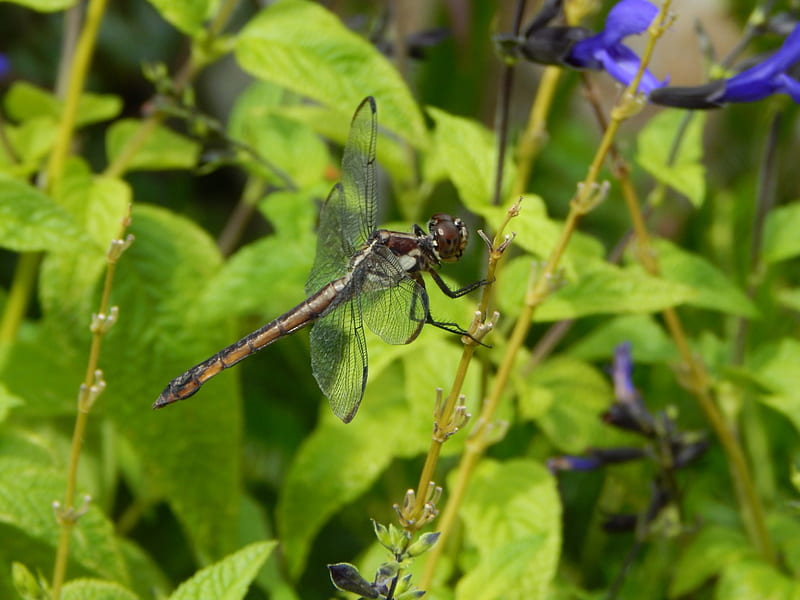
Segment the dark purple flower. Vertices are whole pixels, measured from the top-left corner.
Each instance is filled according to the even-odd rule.
[[[4,79],[11,69],[11,64],[9,58],[4,54],[0,53],[0,80]]]
[[[639,69],[641,62],[636,54],[621,42],[630,35],[643,33],[658,14],[658,8],[646,0],[621,0],[608,14],[605,30],[595,35],[584,27],[561,26],[549,25],[563,12],[561,0],[547,0],[540,11],[526,28],[523,36],[500,35],[495,37],[501,54],[512,57],[520,55],[531,61],[543,64],[552,64],[581,69],[606,70],[613,78],[627,86],[631,83]],[[647,93],[667,83],[660,81],[650,72],[645,69],[638,91]]]
[[[776,93],[784,93],[790,95],[794,101],[800,103],[800,81],[788,75],[786,71],[800,60],[800,23],[786,39],[780,49],[760,63],[734,76],[726,81],[725,89],[718,98],[710,98],[719,102],[750,102],[760,100]]]
[[[697,109],[716,108],[730,102],[752,102],[761,100],[773,94],[783,93],[790,95],[795,102],[800,103],[800,82],[793,71],[800,62],[800,24],[798,24],[786,39],[781,47],[768,58],[728,79],[713,81],[702,86],[690,87],[669,87],[654,91],[650,97],[650,101],[657,104],[675,107]]]
[[[658,8],[646,0],[622,0],[609,12],[604,30],[596,35],[576,42],[565,61],[573,67],[600,70],[605,70],[615,79],[625,85],[629,85],[633,80],[640,67],[640,59],[631,49],[622,43],[623,39],[631,35],[643,33],[658,14]],[[666,84],[660,81],[649,71],[645,69],[638,91],[648,94],[653,90]]]
[[[547,467],[552,474],[558,471],[587,471],[596,469],[604,465],[597,457],[589,456],[564,456],[552,457],[547,460]]]

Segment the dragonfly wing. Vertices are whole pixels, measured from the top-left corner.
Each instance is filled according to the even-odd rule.
[[[329,282],[344,275],[352,256],[367,240],[375,229],[376,195],[375,154],[377,126],[375,101],[369,96],[359,106],[354,115],[342,159],[342,182],[335,185],[322,207],[320,214],[317,248],[314,265],[306,284],[307,294],[313,293]]]
[[[375,100],[371,96],[364,99],[357,109],[353,117],[342,160],[342,184],[344,191],[344,209],[340,218],[343,234],[356,248],[365,243],[375,229],[377,196],[376,181],[376,156],[377,114]]]
[[[428,312],[428,299],[425,289],[404,270],[390,249],[378,245],[371,256],[365,259],[362,264],[363,270],[360,276],[361,302],[363,317],[369,328],[386,342],[392,344],[405,344],[415,340],[427,318]]]
[[[322,392],[328,399],[334,414],[347,424],[355,415],[362,400],[367,378],[367,350],[360,308],[357,299],[344,302],[327,314],[316,321],[310,334],[312,371]]]
[[[312,294],[328,283],[342,276],[346,273],[354,248],[348,239],[343,236],[344,226],[342,219],[346,212],[344,193],[342,185],[337,183],[333,188],[321,209],[317,241],[315,260],[305,286],[308,295]]]

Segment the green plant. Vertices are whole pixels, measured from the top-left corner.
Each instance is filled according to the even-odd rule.
[[[480,106],[497,101],[502,116],[511,101],[511,76],[524,77],[530,41],[561,13],[561,2],[545,2],[545,20],[497,38],[500,59],[492,59],[493,5],[474,2],[468,28],[430,50],[427,62],[411,63],[418,40],[398,5],[389,34],[376,18],[365,27],[375,45],[318,3],[284,0],[259,10],[233,2],[129,4],[126,8],[90,0],[84,16],[73,1],[0,4],[0,22],[62,27],[65,41],[55,82],[36,72],[53,41],[1,29],[13,78],[2,90],[0,134],[0,239],[4,280],[0,338],[0,597],[146,598],[158,594],[175,598],[316,597],[336,593],[331,585],[372,598],[432,598],[680,597],[795,597],[798,558],[792,465],[797,446],[797,227],[793,166],[777,162],[797,145],[787,124],[797,110],[784,96],[724,109],[713,117],[684,111],[647,112],[638,85],[661,86],[644,68],[670,41],[670,2],[647,13],[647,45],[624,93],[597,90],[592,76],[570,74],[563,66],[598,68],[603,47],[577,60],[560,50],[542,73],[534,100],[517,95],[514,102],[532,109],[527,123],[500,118],[494,135],[479,123]],[[334,183],[351,113],[366,95],[375,95],[379,113],[378,161],[389,183],[380,185],[381,222],[401,230],[435,212],[462,213],[475,234],[463,264],[441,271],[451,281],[492,281],[471,299],[450,300],[430,292],[435,317],[467,326],[486,347],[428,328],[410,345],[390,346],[370,338],[370,373],[363,407],[349,426],[333,418],[310,375],[306,334],[292,335],[210,382],[191,401],[153,412],[151,405],[170,378],[301,301],[313,258],[318,207]],[[709,454],[677,471],[663,462],[612,465],[602,473],[550,473],[545,464],[553,455],[585,455],[610,463],[636,438],[604,426],[598,416],[614,406],[614,389],[603,371],[621,342],[631,343],[637,389],[661,428],[645,454],[687,441],[670,428],[707,432]],[[662,86],[652,97],[666,104],[705,108],[742,100],[741,82],[721,64],[716,87],[692,93]],[[603,513],[637,514],[635,532],[613,537],[598,526]],[[231,62],[248,75],[247,83],[229,94],[230,110],[214,111],[209,92],[231,87]],[[102,60],[127,60],[141,91],[126,90]],[[745,42],[782,22],[756,10],[746,26]],[[652,519],[650,481],[670,479],[670,496]],[[580,82],[602,134],[576,109]],[[758,81],[760,95],[776,92],[774,80]],[[569,25],[598,18],[570,12]],[[391,40],[394,63],[377,49]],[[36,11],[63,11],[63,22]],[[187,51],[171,48],[179,33]]]

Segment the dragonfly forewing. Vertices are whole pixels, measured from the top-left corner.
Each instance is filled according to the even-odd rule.
[[[356,248],[366,242],[375,229],[377,196],[376,181],[376,165],[377,111],[373,97],[367,97],[358,107],[352,120],[350,130],[343,154],[342,163],[342,185],[344,193],[344,201],[341,206],[342,212],[340,218],[342,225],[341,235],[352,241]]]
[[[342,217],[344,213],[344,194],[342,184],[336,183],[321,208],[317,239],[317,244],[314,263],[305,285],[306,294],[311,294],[327,283],[343,276],[348,270],[349,262],[355,250],[352,240],[345,238],[342,234],[343,228]]]

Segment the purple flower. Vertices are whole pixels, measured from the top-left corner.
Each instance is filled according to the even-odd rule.
[[[0,80],[4,79],[9,73],[11,69],[11,62],[5,54],[0,53]]]
[[[621,42],[630,35],[643,33],[658,14],[658,8],[646,0],[622,0],[614,6],[607,16],[605,30],[595,35],[585,27],[549,26],[562,12],[562,0],[547,0],[540,11],[526,28],[523,36],[495,35],[500,53],[513,58],[520,55],[533,62],[565,66],[579,69],[606,70],[613,78],[627,86],[632,82],[640,66],[641,62],[636,54]],[[660,81],[650,72],[645,69],[638,91],[647,93],[667,83]]]
[[[630,35],[643,33],[658,14],[658,7],[645,0],[622,0],[609,13],[604,30],[596,35],[576,42],[572,47],[566,59],[567,64],[575,67],[606,71],[615,79],[625,85],[629,85],[633,80],[640,67],[639,57],[628,47],[623,44],[622,40]],[[648,94],[653,90],[666,84],[660,81],[649,71],[645,69],[638,91]]]
[[[717,108],[728,102],[752,102],[761,100],[773,94],[783,93],[790,95],[795,102],[800,103],[800,82],[792,73],[800,62],[800,24],[798,24],[777,51],[764,60],[728,79],[713,81],[702,86],[690,87],[669,87],[654,91],[649,98],[653,103],[675,107],[697,109]]]

